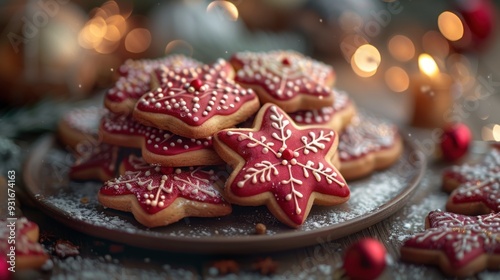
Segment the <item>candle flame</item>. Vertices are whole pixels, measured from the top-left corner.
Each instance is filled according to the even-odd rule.
[[[420,71],[430,77],[433,77],[439,74],[439,69],[435,61],[430,55],[424,53],[419,56],[418,61]]]

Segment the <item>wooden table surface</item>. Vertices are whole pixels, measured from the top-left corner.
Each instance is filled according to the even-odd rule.
[[[29,202],[20,197],[23,214],[40,225],[44,245],[50,252],[57,240],[68,240],[80,248],[80,256],[63,259],[53,256],[53,268],[44,272],[36,271],[24,271],[15,273],[15,278],[24,279],[184,279],[260,279],[264,277],[252,270],[252,263],[261,258],[269,256],[278,263],[278,272],[264,279],[330,279],[341,264],[343,255],[347,247],[363,237],[373,237],[379,239],[387,248],[389,265],[380,279],[441,279],[445,277],[436,267],[421,266],[404,263],[399,260],[399,248],[403,241],[413,233],[423,230],[424,219],[429,211],[445,208],[447,194],[441,191],[441,171],[448,165],[436,160],[432,154],[427,152],[429,163],[425,174],[410,202],[394,215],[379,223],[354,234],[341,239],[320,241],[316,245],[294,250],[264,254],[239,256],[221,255],[192,255],[148,250],[126,246],[88,236],[75,231],[30,207]],[[397,95],[386,90],[373,90],[375,84],[380,86],[375,79],[364,79],[339,76],[339,87],[349,91],[358,105],[404,123],[404,116],[408,109],[408,97],[401,94]],[[493,96],[481,101],[481,106],[488,108],[476,110],[463,120],[472,128],[475,140],[480,140],[484,123],[500,123],[500,99],[495,86]],[[238,275],[232,274],[221,276],[214,275],[212,267],[213,261],[228,259],[237,261],[242,266]],[[421,142],[430,138],[430,131],[406,127],[401,129],[415,140]],[[482,68],[483,72],[477,73],[476,77],[488,77],[492,73],[498,73],[498,66],[485,61]],[[484,152],[484,142],[475,141],[469,159],[475,159]],[[500,272],[483,272],[470,279],[500,279]],[[338,69],[338,73],[347,73],[349,69]],[[365,92],[368,87],[373,92]],[[492,77],[500,81],[497,76]],[[487,115],[486,119],[480,116]]]

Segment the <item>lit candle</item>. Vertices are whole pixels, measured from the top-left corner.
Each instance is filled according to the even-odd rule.
[[[444,115],[451,107],[452,103],[452,93],[451,95],[452,80],[449,75],[440,72],[436,63],[430,55],[424,53],[420,55],[418,60],[419,68],[421,73],[411,80],[412,85],[413,103],[414,108],[411,123],[413,126],[429,128],[442,127],[446,126],[446,119]]]

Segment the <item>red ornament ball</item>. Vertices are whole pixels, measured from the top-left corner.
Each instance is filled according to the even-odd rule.
[[[352,280],[361,279],[368,280],[377,278],[384,270],[386,266],[386,250],[383,244],[381,244],[378,240],[370,238],[365,238],[350,246],[345,253],[343,268],[347,276]]]
[[[480,49],[487,45],[488,40],[493,33],[495,25],[495,13],[494,15],[495,8],[493,4],[490,0],[469,0],[465,1],[461,0],[455,0],[456,7],[462,18],[464,25],[464,38],[458,42],[457,48],[466,50],[475,49]]]
[[[440,145],[443,159],[450,161],[455,161],[463,157],[467,152],[469,148],[471,141],[472,137],[471,132],[467,125],[461,123],[457,123],[446,128],[441,137]]]

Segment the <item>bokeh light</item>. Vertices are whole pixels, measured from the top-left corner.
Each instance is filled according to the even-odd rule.
[[[232,3],[228,1],[212,1],[207,7],[207,9],[206,9],[208,13],[214,13],[220,17],[222,19],[233,21],[234,21],[238,20],[239,14],[237,7]]]
[[[388,47],[390,54],[396,59],[402,62],[405,62],[410,60],[414,57],[415,53],[415,47],[413,43],[408,37],[401,35],[395,35],[389,40]]]
[[[131,12],[131,7],[127,14],[127,15],[120,14],[120,6],[114,1],[109,1],[96,8],[90,13],[91,17],[79,32],[78,37],[78,43],[83,47],[87,49],[92,49],[101,54],[108,54],[114,52],[119,46],[122,39],[127,33],[127,23],[126,21]],[[130,48],[136,50],[140,49],[138,45],[144,45],[145,42],[133,43],[129,43],[125,46],[127,50]],[[143,38],[141,39],[147,40],[147,36],[143,31]],[[135,31],[132,36],[138,36]],[[147,47],[149,47],[150,40]]]
[[[360,46],[368,43],[366,39],[365,38],[361,36],[356,34],[351,34],[353,35],[348,35],[342,39],[341,43],[340,44],[340,49],[346,60],[346,61],[350,62],[354,53],[359,47]]]
[[[358,67],[354,61],[354,55],[351,59],[351,66],[355,74],[361,77],[365,78],[373,76],[377,71],[376,69],[372,71],[368,72],[366,72],[362,70]]]
[[[494,141],[499,142],[500,140],[500,124],[489,124],[485,126],[483,126],[481,133],[482,139],[485,141]]]
[[[399,67],[395,66],[393,66],[388,69],[385,73],[385,79],[386,83],[391,90],[395,92],[403,92],[407,90],[409,86],[409,77],[405,70]]]
[[[494,124],[493,131],[493,137],[495,141],[500,141],[500,124],[496,124],[495,126]]]
[[[366,44],[361,46],[357,49],[352,57],[351,64],[354,71],[359,75],[363,77],[372,76],[376,71],[381,62],[381,56],[379,52],[375,46],[368,44]],[[363,75],[360,75],[357,70],[358,70],[364,73]]]
[[[125,39],[125,46],[126,50],[132,53],[140,53],[146,51],[149,47],[151,43],[151,35],[150,31],[144,28],[135,28],[128,33]]]
[[[441,57],[445,57],[449,54],[450,50],[450,47],[448,42],[439,32],[432,30],[425,33],[422,39],[423,50],[427,53],[428,53],[434,56]]]
[[[165,49],[165,53],[166,55],[170,54],[177,53],[183,54],[187,56],[192,56],[193,54],[193,47],[187,42],[183,40],[178,39],[170,42],[166,45]]]
[[[445,11],[439,15],[438,20],[438,27],[441,33],[447,39],[451,41],[458,41],[463,37],[464,33],[464,27],[462,22],[460,18],[455,14],[449,11]]]

